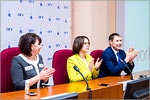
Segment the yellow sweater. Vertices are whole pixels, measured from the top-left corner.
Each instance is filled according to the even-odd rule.
[[[67,70],[70,81],[71,82],[75,82],[84,80],[82,76],[81,76],[79,72],[77,72],[74,68],[74,66],[77,66],[78,67],[80,71],[87,80],[90,80],[94,78],[98,78],[97,77],[99,73],[99,70],[97,70],[96,72],[95,67],[93,64],[93,69],[91,73],[87,66],[87,65],[88,63],[88,65],[89,67],[89,62],[92,61],[92,57],[90,55],[86,54],[86,55],[87,64],[86,63],[84,63],[84,61],[80,58],[79,54],[76,54],[68,58],[67,63]]]

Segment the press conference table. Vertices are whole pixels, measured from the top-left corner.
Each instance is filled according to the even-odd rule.
[[[89,99],[89,91],[86,90],[86,88],[87,86],[85,81],[80,82],[70,83],[47,87],[38,89],[30,89],[29,92],[35,92],[38,94],[35,96],[29,96],[25,94],[25,90],[16,91],[4,93],[1,93],[1,99],[42,99],[40,98],[45,97],[59,94],[64,93],[68,93],[77,92],[79,94],[78,99]],[[111,76],[97,79],[91,80],[88,81],[90,87],[92,91],[92,99],[122,99],[123,97],[124,92],[123,89],[123,84],[117,82],[128,80],[130,80],[130,75],[126,75],[128,76]],[[140,73],[141,74],[150,75],[150,70],[146,70],[148,71],[144,71],[133,73],[133,76],[134,80],[139,78]],[[97,85],[100,83],[105,83],[111,85],[109,86],[101,86]]]

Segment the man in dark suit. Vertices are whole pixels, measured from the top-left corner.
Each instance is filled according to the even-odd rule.
[[[109,44],[110,46],[106,49],[104,51],[101,57],[102,60],[103,58],[103,61],[100,67],[100,72],[98,76],[98,78],[104,77],[107,76],[117,76],[121,75],[122,72],[124,72],[128,74],[130,74],[130,71],[125,66],[125,65],[120,62],[119,59],[120,59],[124,60],[122,61],[130,68],[131,72],[134,66],[133,59],[138,55],[138,51],[133,48],[129,48],[127,52],[126,51],[126,54],[124,50],[121,50],[122,42],[121,36],[117,33],[112,33],[109,37]]]

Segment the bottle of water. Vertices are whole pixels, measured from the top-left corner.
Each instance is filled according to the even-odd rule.
[[[29,91],[29,87],[30,89],[29,85],[29,81],[27,79],[25,82],[25,92],[28,93]]]

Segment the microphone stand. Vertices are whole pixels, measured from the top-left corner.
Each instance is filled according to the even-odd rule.
[[[122,59],[119,59],[120,62],[126,67],[127,67],[131,74],[131,80],[133,80],[133,76],[132,72],[128,66],[124,63]]]
[[[90,89],[86,79],[85,78],[81,72],[79,70],[79,72],[86,82],[87,86],[87,90],[90,90],[91,88]]]
[[[91,87],[90,89],[88,83],[86,79],[83,75],[79,70],[77,66],[74,66],[74,69],[78,72],[79,72],[86,82],[87,86],[86,90],[90,91],[89,92],[89,99],[92,100],[92,94]]]

